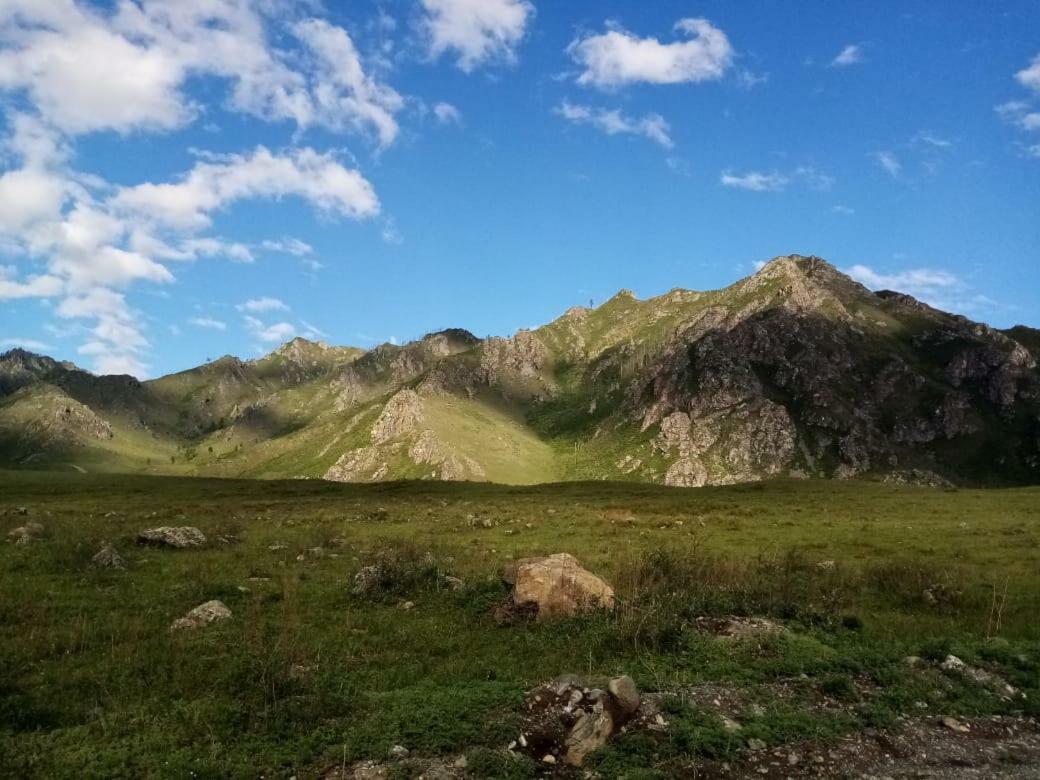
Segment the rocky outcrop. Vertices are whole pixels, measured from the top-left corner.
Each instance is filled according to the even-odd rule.
[[[155,528],[143,530],[137,535],[137,543],[177,549],[184,549],[202,547],[206,542],[206,536],[197,528],[188,526],[176,527],[163,526]]]
[[[324,478],[335,481],[377,481],[389,474],[390,464],[406,456],[413,464],[433,467],[426,476],[449,481],[480,480],[485,479],[485,472],[479,462],[445,443],[431,430],[425,427],[423,400],[414,390],[404,389],[393,395],[383,408],[372,428],[370,445],[343,453],[334,465],[327,470]]]

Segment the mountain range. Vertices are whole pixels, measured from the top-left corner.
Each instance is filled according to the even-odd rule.
[[[519,484],[571,480],[612,479],[697,487],[781,477],[870,478],[943,485],[1040,483],[1040,331],[1020,325],[1003,331],[931,307],[903,293],[869,290],[820,258],[793,255],[774,258],[753,275],[719,291],[697,292],[679,289],[643,301],[624,290],[597,308],[575,307],[544,327],[482,340],[461,328],[436,332],[402,346],[384,344],[368,351],[295,339],[261,359],[245,361],[228,356],[186,371],[143,382],[129,376],[97,376],[66,363],[18,349],[0,355],[0,463],[3,467],[350,481],[413,479],[480,480]]]

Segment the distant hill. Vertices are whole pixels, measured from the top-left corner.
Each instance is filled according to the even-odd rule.
[[[899,292],[872,292],[818,258],[793,255],[774,259],[755,274],[723,290],[704,292],[677,290],[642,302],[624,290],[596,309],[574,308],[544,327],[507,338],[478,339],[464,330],[446,330],[402,346],[386,344],[368,351],[295,339],[258,361],[226,357],[187,371],[143,383],[126,376],[96,376],[70,365],[18,349],[0,355],[0,461],[4,466],[257,477],[313,477],[357,481],[421,478],[484,480],[513,483],[584,479],[632,480],[691,486],[742,482],[782,476],[847,478],[859,476],[935,484],[1023,484],[1040,482],[1040,331],[1020,326],[1003,331],[934,309]]]

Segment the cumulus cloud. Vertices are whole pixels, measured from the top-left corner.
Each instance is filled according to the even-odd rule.
[[[422,0],[425,16],[423,24],[428,39],[430,56],[435,59],[448,52],[455,53],[457,66],[465,72],[471,72],[481,65],[497,61],[514,62],[516,57],[516,48],[524,37],[526,27],[535,14],[534,5],[526,0]]]
[[[902,171],[902,164],[897,156],[894,152],[887,150],[881,150],[872,155],[875,161],[887,174],[893,178],[898,178]]]
[[[225,331],[227,327],[226,323],[218,319],[207,317],[197,317],[189,319],[188,323],[200,328],[221,331]]]
[[[849,44],[844,47],[834,59],[830,63],[831,67],[841,68],[850,66],[859,63],[863,61],[863,51],[861,46],[857,44]]]
[[[674,31],[690,39],[666,43],[652,37],[642,38],[618,26],[610,26],[606,32],[577,39],[568,46],[567,52],[575,62],[583,68],[577,79],[578,83],[603,88],[612,88],[634,83],[668,84],[693,83],[720,79],[733,62],[734,51],[725,33],[703,18],[684,18],[674,24]]]
[[[725,170],[720,177],[720,183],[724,186],[758,192],[774,192],[783,190],[790,181],[787,177],[775,171],[768,173],[753,171],[742,174],[736,174]]]
[[[275,311],[289,311],[289,306],[279,299],[271,297],[262,297],[248,300],[236,306],[239,311],[255,313],[259,313]]]
[[[47,121],[68,134],[102,131],[170,130],[196,118],[200,110],[183,92],[184,83],[193,76],[213,76],[229,84],[228,108],[267,119],[294,121],[302,129],[316,124],[337,131],[349,129],[373,133],[382,146],[393,142],[399,129],[393,115],[404,107],[402,96],[367,73],[347,31],[317,18],[288,23],[279,13],[286,6],[278,3],[249,3],[238,0],[209,0],[203,3],[177,0],[148,0],[118,3],[111,14],[74,0],[59,0],[49,3],[13,0],[0,9],[0,90],[24,93]],[[285,30],[294,38],[299,50],[289,53],[272,45],[268,29]]]
[[[1024,86],[1040,93],[1040,54],[1037,54],[1028,66],[1015,74],[1016,80]]]
[[[652,113],[640,118],[627,116],[617,109],[602,109],[581,105],[577,105],[564,101],[555,111],[568,121],[577,124],[588,124],[609,135],[626,134],[642,136],[670,150],[674,145],[670,135],[670,127],[666,120],[658,114]]]
[[[284,321],[268,325],[255,317],[247,315],[243,318],[247,328],[252,332],[253,336],[262,342],[269,344],[286,342],[297,335],[297,328],[292,324]]]
[[[111,202],[116,209],[132,212],[142,218],[168,227],[191,230],[208,227],[211,221],[210,212],[244,198],[280,198],[286,196],[299,196],[324,211],[355,218],[374,217],[379,211],[379,202],[371,185],[358,171],[346,168],[330,154],[319,153],[309,148],[295,149],[283,155],[277,155],[260,145],[251,154],[214,156],[199,162],[179,183],[146,183],[121,189]]]

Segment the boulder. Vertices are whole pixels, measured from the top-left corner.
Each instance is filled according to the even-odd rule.
[[[119,555],[114,546],[106,541],[92,558],[92,563],[95,567],[122,570],[126,570],[126,561]]]
[[[223,621],[232,617],[232,611],[219,600],[211,600],[200,605],[188,612],[185,616],[174,621],[171,625],[171,630],[190,629],[202,627],[215,622]]]
[[[9,541],[19,545],[24,545],[35,541],[42,537],[44,533],[44,527],[40,524],[36,522],[28,522],[23,526],[16,528],[9,532],[8,537]]]
[[[593,609],[612,608],[614,604],[614,592],[610,585],[581,566],[577,559],[567,553],[558,553],[547,557],[523,559],[517,562],[513,597],[514,603],[518,606],[532,603],[537,605],[539,619],[558,617],[569,617]]]
[[[203,546],[206,542],[206,536],[198,529],[190,526],[174,527],[165,526],[141,531],[137,537],[138,544],[148,544],[179,549],[183,549]]]

